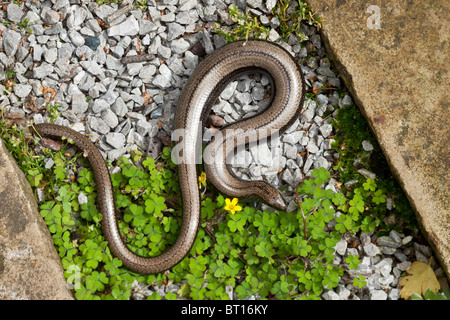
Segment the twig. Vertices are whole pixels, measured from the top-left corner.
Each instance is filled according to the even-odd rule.
[[[113,13],[106,18],[107,22],[110,24],[119,17],[123,14],[125,14],[134,9],[134,1],[131,1],[129,4],[124,6]]]
[[[123,64],[134,63],[148,61],[150,61],[156,58],[157,57],[153,54],[145,54],[141,55],[137,55],[127,56],[122,58],[121,61]]]

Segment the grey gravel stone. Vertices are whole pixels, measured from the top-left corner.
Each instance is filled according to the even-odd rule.
[[[39,67],[35,67],[33,70],[33,78],[38,79],[42,79],[46,77],[51,74],[54,70],[54,69],[53,65],[43,62]]]
[[[91,117],[90,119],[90,123],[89,123],[91,128],[101,134],[105,135],[110,132],[110,128],[102,119],[95,117]]]
[[[368,141],[367,140],[363,140],[362,142],[362,146],[365,151],[373,151],[374,149],[373,145]]]
[[[376,179],[376,174],[364,168],[362,168],[357,171],[357,172],[364,176],[366,178],[374,180]]]
[[[72,111],[76,114],[83,114],[88,108],[88,102],[86,102],[86,98],[84,94],[80,93],[81,94],[76,94],[72,96]]]
[[[409,261],[405,261],[397,264],[397,268],[401,271],[405,271],[410,269],[411,265],[411,262]]]
[[[42,18],[45,23],[49,25],[53,25],[59,22],[60,18],[59,14],[55,11],[49,8],[49,7],[45,7],[42,9],[41,16]]]
[[[20,33],[10,29],[7,29],[2,33],[3,37],[3,47],[6,55],[9,56],[13,56],[16,54],[21,37]]]
[[[326,292],[321,296],[326,300],[341,300],[340,296],[335,292],[332,290],[330,290]]]
[[[32,88],[32,86],[31,85],[21,84],[14,84],[13,86],[14,94],[20,98],[24,98],[31,92]]]
[[[106,142],[114,148],[117,149],[122,148],[125,144],[125,137],[122,133],[112,132],[111,132],[106,135]]]
[[[393,240],[391,237],[387,236],[382,236],[377,238],[377,243],[379,246],[383,246],[393,248],[397,248],[401,247],[401,243],[399,243]]]
[[[346,241],[342,239],[336,244],[335,248],[336,252],[342,256],[344,256],[347,250],[347,245],[348,245]]]
[[[134,36],[138,34],[140,30],[139,24],[135,17],[132,14],[131,16],[121,23],[117,25],[110,27],[107,32],[109,37],[118,36]]]
[[[369,256],[374,256],[380,253],[380,249],[375,245],[371,243],[369,243],[362,248],[364,248],[364,252]]]
[[[374,290],[370,291],[370,300],[387,300],[387,293],[382,290]]]
[[[331,124],[326,124],[322,125],[319,129],[321,133],[325,138],[329,136],[331,134],[332,130],[333,129]]]
[[[153,84],[154,85],[162,89],[169,87],[171,85],[172,71],[164,64],[162,64],[159,68],[159,73],[154,79],[152,82]]]
[[[24,13],[21,7],[14,3],[10,3],[7,7],[7,16],[8,20],[18,23],[21,22],[22,17]]]
[[[185,40],[182,38],[174,40],[173,40],[171,44],[171,49],[174,53],[179,54],[181,54],[188,50],[190,48],[190,44]]]

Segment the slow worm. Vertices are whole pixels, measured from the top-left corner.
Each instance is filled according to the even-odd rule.
[[[173,266],[183,259],[190,249],[196,237],[200,219],[201,205],[197,181],[198,175],[197,169],[199,144],[201,144],[202,126],[212,106],[226,85],[242,73],[255,70],[268,74],[274,86],[274,95],[271,106],[260,114],[229,125],[221,130],[222,134],[215,137],[205,150],[204,156],[204,166],[208,179],[218,190],[232,197],[257,198],[279,209],[285,209],[286,205],[279,191],[264,181],[244,181],[235,176],[228,168],[229,153],[224,150],[232,150],[270,137],[269,130],[277,130],[280,135],[298,118],[304,101],[305,89],[304,79],[299,66],[291,55],[280,46],[270,42],[259,40],[235,42],[222,47],[205,58],[199,65],[187,82],[180,96],[175,117],[175,130],[182,130],[183,134],[176,142],[177,153],[174,158],[178,163],[178,170],[181,186],[183,206],[183,220],[180,232],[175,244],[167,251],[159,256],[149,258],[136,255],[128,249],[119,232],[115,210],[114,194],[108,169],[102,156],[96,148],[85,136],[66,127],[50,124],[38,124],[33,127],[39,135],[52,138],[69,137],[78,148],[84,152],[93,169],[98,191],[98,203],[102,216],[102,228],[111,251],[130,270],[145,274],[161,272]],[[246,135],[249,129],[256,130],[257,134]]]

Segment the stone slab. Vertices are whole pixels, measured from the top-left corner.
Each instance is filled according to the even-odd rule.
[[[449,52],[450,23],[448,17],[450,2],[446,0],[430,0],[425,2],[418,0],[306,0],[313,12],[325,20],[321,31],[325,45],[355,101],[366,117],[393,171],[406,193],[416,213],[423,232],[434,249],[449,278],[450,256],[449,165],[449,120],[450,84]]]
[[[47,227],[40,215],[30,185],[1,140],[0,141],[0,267],[0,300],[68,300],[74,298],[63,275],[64,271]]]

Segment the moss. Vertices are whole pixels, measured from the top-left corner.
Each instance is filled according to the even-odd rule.
[[[381,226],[390,229],[394,228],[401,229],[402,225],[411,230],[417,229],[417,220],[404,192],[392,174],[386,159],[383,154],[366,121],[355,105],[340,108],[332,124],[336,131],[335,141],[333,147],[339,154],[338,172],[340,181],[344,183],[354,179],[359,181],[353,188],[360,187],[365,180],[363,176],[357,172],[358,168],[354,166],[355,161],[359,160],[359,166],[363,166],[377,175],[377,184],[379,188],[385,190],[386,195],[393,199],[393,206],[391,212],[387,211],[385,205],[381,205],[377,210],[381,216],[390,213],[394,213],[400,222],[399,226]],[[369,153],[363,149],[362,143],[365,139],[373,145],[374,150]]]

